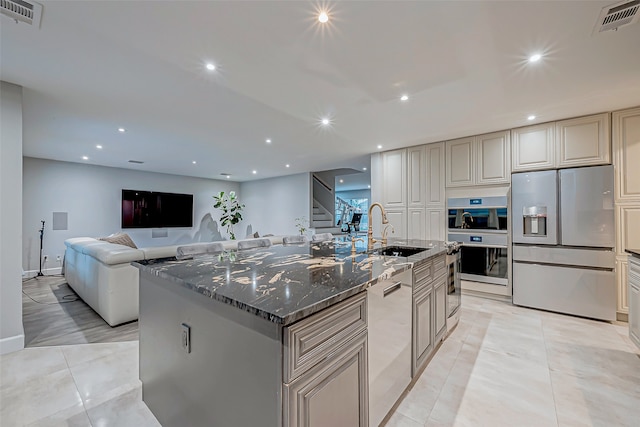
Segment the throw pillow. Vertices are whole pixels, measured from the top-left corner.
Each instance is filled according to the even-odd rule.
[[[137,249],[137,247],[128,234],[124,233],[115,233],[106,237],[102,237],[97,240],[105,241],[110,243],[123,245],[128,246],[134,249]]]

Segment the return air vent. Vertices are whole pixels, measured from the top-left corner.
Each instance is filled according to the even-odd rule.
[[[611,30],[616,30],[623,26],[630,25],[637,22],[640,17],[639,8],[640,10],[640,0],[627,0],[625,1],[619,2],[606,7],[601,11],[593,31],[592,35]]]
[[[130,160],[127,162],[135,164],[143,164],[144,162],[145,161],[134,160]]]
[[[0,13],[1,13],[15,20],[26,23],[39,29],[42,12],[42,5],[33,1],[17,0],[0,0]]]

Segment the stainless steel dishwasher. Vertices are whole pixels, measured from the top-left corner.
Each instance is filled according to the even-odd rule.
[[[411,351],[412,269],[393,277],[389,280],[379,282],[368,289],[368,360],[369,382],[369,426],[378,426],[406,388],[411,380]]]

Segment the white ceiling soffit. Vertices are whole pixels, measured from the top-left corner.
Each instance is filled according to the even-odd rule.
[[[626,0],[608,6],[602,9],[594,28],[593,35],[610,30],[616,30],[619,28],[636,23],[640,17],[639,8],[640,10],[640,0]]]
[[[15,20],[26,23],[39,29],[42,13],[42,5],[36,2],[20,0],[0,0],[0,13],[8,16]]]

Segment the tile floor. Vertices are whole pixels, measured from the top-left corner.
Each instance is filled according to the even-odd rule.
[[[626,327],[522,308],[501,302],[465,296],[459,325],[444,343],[389,421],[388,426],[640,426],[640,351],[628,340]],[[1,357],[0,426],[159,426],[158,422],[141,400],[141,387],[138,377],[138,342],[129,342],[30,348]]]

